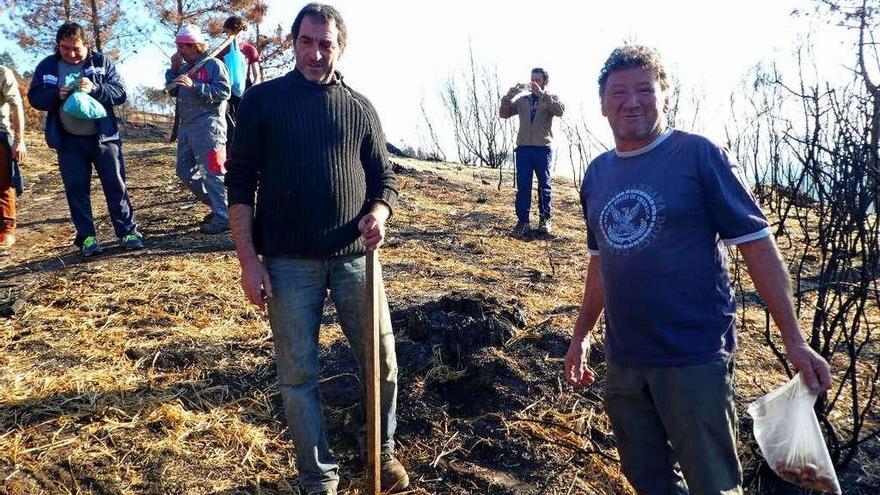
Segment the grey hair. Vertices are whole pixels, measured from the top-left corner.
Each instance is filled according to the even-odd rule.
[[[663,90],[668,90],[669,84],[668,74],[658,51],[652,48],[642,45],[624,45],[615,49],[609,56],[600,72],[598,81],[600,98],[604,93],[605,87],[610,74],[614,71],[631,68],[640,68],[652,74]]]

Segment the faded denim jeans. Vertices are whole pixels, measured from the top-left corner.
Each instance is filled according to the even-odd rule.
[[[319,395],[318,337],[324,302],[328,294],[335,305],[341,328],[359,365],[359,375],[362,386],[359,413],[359,437],[365,437],[363,372],[366,293],[366,259],[364,254],[334,258],[318,259],[303,259],[284,257],[265,257],[264,262],[270,276],[274,297],[268,302],[268,311],[277,357],[277,364],[281,395],[296,453],[300,482],[306,492],[334,488],[338,483],[338,469],[329,450]],[[382,452],[393,452],[396,423],[397,369],[394,340],[387,300],[380,274],[380,403]]]
[[[516,157],[516,177],[517,189],[515,199],[515,208],[518,221],[528,223],[530,214],[532,195],[532,176],[537,176],[539,213],[541,219],[551,219],[552,215],[551,204],[552,190],[550,166],[552,162],[552,154],[550,146],[518,146],[515,151]]]

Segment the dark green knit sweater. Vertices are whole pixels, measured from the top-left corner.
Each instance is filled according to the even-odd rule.
[[[262,255],[319,258],[364,253],[364,247],[356,224],[377,200],[393,208],[398,196],[381,126],[374,108],[364,96],[352,90],[337,77],[337,83],[326,85],[312,83],[295,70],[284,76],[253,87],[246,92],[237,111],[237,121],[225,178],[229,205],[244,204],[255,206],[253,233],[256,250]]]

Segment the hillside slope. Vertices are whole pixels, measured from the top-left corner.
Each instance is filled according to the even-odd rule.
[[[0,259],[0,278],[21,292],[21,306],[12,319],[0,319],[0,494],[122,493],[248,494],[296,493],[294,461],[276,383],[273,349],[265,316],[246,303],[238,284],[238,266],[229,237],[200,235],[197,223],[204,213],[174,177],[174,150],[153,127],[145,127],[124,143],[129,187],[147,248],[129,253],[115,246],[97,181],[92,195],[100,238],[111,249],[96,258],[82,259],[71,245],[72,229],[53,154],[32,135],[31,159],[24,169],[30,189],[21,202],[19,240],[11,256]],[[619,469],[614,443],[602,406],[602,382],[579,392],[564,384],[560,369],[582,290],[586,261],[584,228],[573,184],[557,181],[553,238],[511,239],[513,193],[509,176],[499,192],[495,172],[397,159],[401,196],[381,258],[398,341],[400,384],[398,444],[400,456],[411,472],[414,493],[571,494],[630,494]],[[361,479],[350,419],[359,387],[352,359],[328,303],[322,335],[322,391],[331,444],[342,468],[342,493],[357,494]],[[739,406],[743,406],[785,378],[771,354],[761,347],[762,314],[745,320],[740,374]],[[754,452],[744,448],[742,459],[746,468],[757,466]],[[601,348],[592,354],[593,365],[603,375]]]

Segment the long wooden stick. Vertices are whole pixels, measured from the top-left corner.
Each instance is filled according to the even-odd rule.
[[[367,251],[366,260],[366,296],[367,296],[365,333],[364,337],[365,363],[364,377],[366,381],[367,457],[366,467],[367,481],[367,486],[366,490],[369,495],[377,495],[381,494],[380,457],[380,427],[381,423],[379,394],[380,390],[379,380],[380,366],[379,354],[380,336],[380,319],[381,310],[380,306],[378,250]]]

